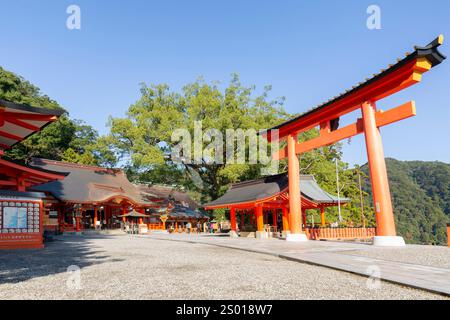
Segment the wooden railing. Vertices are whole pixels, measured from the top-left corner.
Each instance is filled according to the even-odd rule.
[[[351,239],[369,239],[373,238],[376,234],[376,228],[364,228],[306,228],[306,232],[308,239],[313,240],[328,240]]]
[[[163,229],[163,225],[161,224],[147,224],[149,230],[161,230]]]

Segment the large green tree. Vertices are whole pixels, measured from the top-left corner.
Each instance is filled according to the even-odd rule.
[[[222,194],[230,183],[257,176],[259,165],[209,163],[205,160],[201,163],[192,163],[174,164],[170,158],[171,150],[178,142],[172,141],[172,133],[178,129],[186,129],[194,136],[194,121],[202,121],[202,130],[217,129],[225,138],[227,129],[263,129],[271,127],[287,119],[288,115],[282,108],[283,99],[269,100],[268,95],[271,87],[266,87],[261,95],[255,95],[255,87],[245,87],[240,83],[239,79],[235,74],[225,89],[221,90],[217,84],[210,84],[200,80],[185,86],[180,93],[171,91],[167,85],[160,85],[142,86],[140,99],[130,107],[125,118],[110,118],[111,132],[109,138],[112,146],[124,162],[128,166],[130,174],[139,180],[150,182],[173,182],[173,178],[177,177],[181,182],[199,188],[204,196],[204,200],[214,198]],[[164,172],[164,177],[153,173]],[[209,143],[204,142],[203,148]]]

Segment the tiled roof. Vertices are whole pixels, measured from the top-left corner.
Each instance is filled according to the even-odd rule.
[[[276,196],[283,192],[288,191],[288,177],[286,173],[265,177],[261,179],[249,181],[233,184],[227,192],[221,197],[211,202],[204,205],[203,207],[211,207],[224,206],[232,204],[244,204],[266,199]],[[312,175],[300,175],[300,188],[302,197],[316,203],[323,203],[332,204],[338,202],[338,198],[321,189]],[[350,200],[346,198],[340,198],[339,201],[343,203]]]
[[[134,185],[128,180],[124,172],[118,169],[110,169],[93,166],[82,165],[44,159],[34,158],[30,165],[37,168],[60,172],[68,173],[64,180],[52,182],[34,187],[33,190],[51,193],[57,200],[73,203],[93,203],[104,202],[116,198],[124,198],[135,204],[145,206],[155,205],[155,203],[151,201]]]
[[[145,193],[149,193],[154,195],[166,202],[171,201],[182,206],[187,207],[192,210],[195,210],[199,208],[199,205],[190,197],[188,193],[176,189],[175,187],[159,185],[147,185],[141,184],[137,186],[141,192]]]

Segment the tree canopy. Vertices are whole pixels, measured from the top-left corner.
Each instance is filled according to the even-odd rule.
[[[203,184],[202,191],[204,199],[216,197],[224,192],[228,184],[242,179],[255,177],[258,167],[246,164],[240,164],[194,163],[186,163],[182,166],[174,164],[170,156],[171,150],[176,143],[171,140],[173,131],[180,128],[186,129],[194,136],[194,121],[202,121],[202,130],[217,129],[225,136],[227,129],[264,129],[275,125],[286,119],[288,115],[282,108],[283,99],[268,100],[268,94],[271,88],[267,86],[260,95],[254,96],[255,87],[244,87],[237,76],[233,76],[229,84],[222,92],[217,84],[208,84],[202,80],[186,85],[180,93],[171,91],[169,87],[163,84],[150,86],[142,85],[141,92],[141,99],[129,107],[126,118],[110,118],[111,132],[108,140],[118,155],[127,165],[130,171],[142,181],[155,179],[163,183],[153,173],[159,170],[172,172],[176,176],[185,176],[184,182],[192,185],[196,183],[196,178]],[[169,183],[174,176],[166,175]],[[208,144],[204,141],[203,148]]]

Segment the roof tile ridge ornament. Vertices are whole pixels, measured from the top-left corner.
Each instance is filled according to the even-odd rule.
[[[418,56],[421,57],[426,57],[432,64],[432,66],[436,66],[442,62],[446,59],[446,56],[439,51],[438,48],[439,47],[444,43],[444,35],[441,34],[435,39],[427,45],[423,47],[421,46],[414,46],[415,51],[416,51]]]

